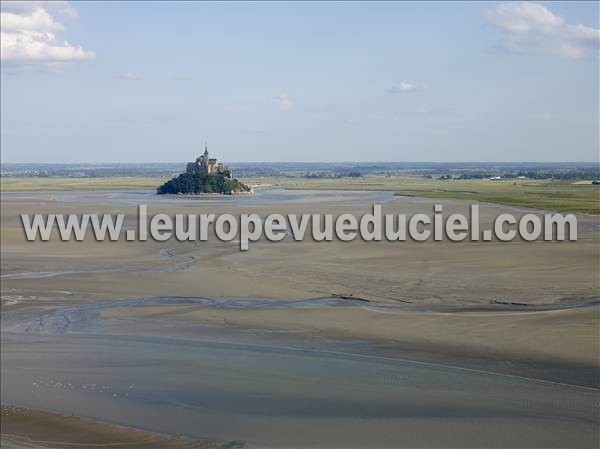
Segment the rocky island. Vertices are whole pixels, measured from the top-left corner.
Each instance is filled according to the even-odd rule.
[[[157,194],[225,194],[252,193],[250,187],[233,178],[232,171],[229,167],[220,162],[215,158],[210,158],[206,144],[204,153],[193,162],[187,164],[186,172],[181,174],[165,183],[157,188]]]

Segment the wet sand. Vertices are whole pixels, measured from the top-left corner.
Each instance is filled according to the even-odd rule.
[[[247,335],[242,343],[214,339],[187,339],[102,335],[30,336],[5,334],[3,338],[2,365],[3,400],[104,420],[118,419],[121,424],[171,434],[182,434],[189,438],[211,439],[225,446],[232,435],[250,447],[440,447],[537,447],[594,446],[597,442],[597,390],[475,370],[387,357],[354,353],[352,342],[329,342],[327,350],[313,349],[310,341],[302,343],[295,339],[275,339],[275,344],[255,343]]]
[[[107,448],[118,447],[134,449],[186,448],[207,449],[216,447],[207,443],[193,443],[179,438],[167,437],[124,427],[81,418],[19,407],[3,405],[1,410],[2,430],[0,443],[3,449],[56,448],[60,449],[78,447],[88,447]]]
[[[160,323],[172,323],[171,334],[178,324],[193,329],[195,325],[224,325],[231,329],[246,330],[258,329],[324,338],[349,339],[360,339],[378,343],[380,352],[418,357],[428,354],[444,358],[452,357],[464,363],[469,358],[501,363],[516,362],[545,367],[535,376],[544,378],[551,366],[564,368],[569,372],[560,380],[600,387],[598,368],[599,339],[590,338],[600,327],[599,302],[593,302],[589,308],[559,309],[535,311],[474,311],[459,309],[441,312],[433,310],[406,310],[402,307],[381,306],[377,303],[355,303],[351,306],[338,305],[327,307],[309,302],[288,308],[278,307],[220,307],[198,304],[177,304],[177,300],[166,298],[161,304],[130,307],[116,304],[99,312],[106,326],[117,333],[133,333],[143,324],[153,332],[158,331]]]
[[[134,216],[137,201],[148,199],[155,212],[234,213],[366,213],[375,201],[384,203],[384,213],[432,212],[433,201],[369,192],[304,192],[268,191],[253,197],[220,199],[156,198],[145,192],[3,193],[2,199],[2,403],[67,414],[222,445],[235,444],[251,447],[598,447],[599,306],[592,301],[599,296],[599,217],[579,216],[579,241],[566,243],[546,242],[380,243],[256,242],[243,254],[234,243],[122,242],[25,242],[17,214],[40,212],[125,212]],[[482,204],[482,228],[497,214],[515,209]],[[443,201],[445,213],[467,211],[467,204],[459,201]],[[331,298],[333,294],[367,300]]]
[[[211,240],[207,242],[95,242],[92,238],[82,242],[24,242],[19,213],[120,212],[129,214],[126,226],[134,227],[136,210],[132,202],[154,198],[147,193],[109,192],[40,193],[34,196],[7,192],[2,197],[2,272],[5,293],[31,297],[66,297],[56,292],[67,291],[85,300],[158,296],[251,297],[272,298],[306,298],[338,294],[350,294],[369,299],[417,304],[460,305],[488,304],[495,301],[535,304],[579,301],[599,296],[600,260],[597,249],[600,244],[600,217],[579,215],[579,240],[575,242],[424,242],[314,242],[310,241],[254,242],[248,252],[240,252],[237,244]],[[433,200],[394,197],[388,192],[284,192],[279,194],[268,192],[251,197],[208,200],[181,198],[162,198],[149,206],[149,212],[182,213],[256,213],[263,217],[271,213],[367,213],[375,201],[383,203],[383,213],[432,213]],[[523,214],[523,210],[482,204],[482,230],[497,215],[504,212]],[[468,203],[449,200],[444,202],[446,214],[468,211]]]

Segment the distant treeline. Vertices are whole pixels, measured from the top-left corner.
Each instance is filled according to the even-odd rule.
[[[429,173],[422,175],[427,178],[431,178],[436,177],[443,180],[456,179],[462,180],[471,179],[488,179],[494,177],[499,177],[503,179],[515,179],[524,178],[529,179],[548,180],[552,179],[561,180],[596,179],[600,179],[600,169],[591,167],[590,168],[568,169],[558,169],[550,170],[546,169],[540,170],[514,171],[510,172],[496,171],[468,171],[464,172],[459,170],[455,170],[450,173],[444,173],[439,176],[437,172],[435,176]]]
[[[251,191],[249,187],[235,179],[220,174],[204,175],[184,173],[168,181],[156,189],[158,194],[191,194],[210,193],[231,194]]]
[[[532,179],[600,179],[600,168],[598,163],[479,163],[463,162],[445,163],[423,162],[378,162],[364,163],[280,162],[274,163],[265,162],[261,163],[229,163],[238,177],[287,177],[291,178],[314,177],[322,178],[353,177],[376,175],[394,176],[405,175],[412,175],[435,178],[446,175],[451,178],[470,179],[479,179],[499,176],[508,178],[522,176]],[[2,176],[29,177],[71,177],[82,178],[126,176],[136,176],[159,177],[173,176],[185,168],[185,163],[107,164],[28,164],[2,163],[0,167]]]
[[[346,172],[334,172],[336,173],[328,172],[306,172],[304,175],[305,178],[314,179],[314,178],[318,179],[331,178],[329,179],[350,178],[359,178],[363,176],[361,172],[357,171],[348,171]]]

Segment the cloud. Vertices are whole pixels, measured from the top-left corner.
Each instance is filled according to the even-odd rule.
[[[142,75],[136,73],[130,72],[124,72],[126,73],[119,74],[117,77],[118,80],[127,81],[140,81],[144,79]]]
[[[292,100],[286,93],[282,93],[282,94],[275,96],[272,100],[274,105],[279,109],[285,111],[291,110],[294,106],[294,102]]]
[[[72,19],[76,17],[76,11],[66,2],[29,2],[3,1],[0,15],[1,27],[0,31],[1,49],[1,60],[4,66],[12,68],[43,67],[55,67],[68,63],[95,59],[95,54],[91,51],[85,50],[80,46],[73,45],[68,42],[57,37],[55,33],[63,31],[65,26],[56,20],[51,13]]]
[[[7,11],[1,13],[2,20],[1,24],[3,32],[39,31],[61,31],[65,28],[61,24],[57,22],[42,8],[39,8],[28,14],[19,14]]]
[[[401,81],[398,85],[396,85],[392,86],[385,91],[388,93],[395,94],[402,93],[413,92],[419,89],[419,86],[406,82]]]
[[[60,1],[56,0],[52,1],[34,0],[25,1],[3,0],[2,3],[2,11],[20,14],[27,14],[39,8],[43,8],[53,14],[57,14],[63,17],[72,19],[77,17],[77,11],[70,5],[68,1]]]
[[[499,3],[495,8],[485,10],[484,15],[488,21],[505,32],[505,48],[511,51],[521,53],[544,53],[555,54],[565,58],[576,59],[585,55],[588,50],[597,50],[600,42],[600,30],[579,24],[575,25],[569,24],[561,17],[555,14],[543,5],[530,2],[521,2],[517,3]]]

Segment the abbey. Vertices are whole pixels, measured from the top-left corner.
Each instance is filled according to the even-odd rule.
[[[191,174],[203,175],[220,174],[231,179],[232,175],[232,172],[230,168],[217,160],[216,158],[209,158],[209,155],[206,143],[204,153],[197,158],[195,162],[190,162],[187,164],[186,173]]]

